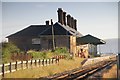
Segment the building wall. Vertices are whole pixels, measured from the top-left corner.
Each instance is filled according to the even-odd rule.
[[[69,50],[69,36],[54,36],[55,47],[57,48],[58,47],[67,47]],[[44,49],[52,49],[53,43],[52,44],[53,39],[52,36],[43,36],[41,39],[41,47]]]
[[[9,38],[8,41],[13,43],[19,48],[22,50],[26,51],[27,50],[34,49],[39,50],[37,49],[41,49],[40,45],[38,44],[33,45],[32,43],[32,39],[36,37],[11,37],[13,38]]]
[[[88,50],[89,54],[90,54],[94,56],[98,55],[97,54],[97,45],[89,44],[88,48],[89,46],[89,52]]]
[[[70,36],[70,53],[73,54],[74,57],[76,53],[77,53],[76,50],[76,36]]]
[[[8,39],[9,41],[10,42],[11,42],[18,46],[19,49],[20,47],[20,49],[25,51],[26,50],[32,49],[39,50],[43,50],[52,49],[52,36],[40,36],[40,38],[36,37],[15,37],[17,38],[13,37]],[[56,47],[67,47],[69,50],[70,46],[70,42],[69,38],[70,40],[69,36],[54,36],[55,38],[55,43]],[[40,44],[32,44],[32,39],[40,39]]]
[[[88,44],[83,44],[85,45],[81,45],[77,46],[77,54],[81,52],[81,49],[83,49],[84,54],[87,59],[89,55],[89,51],[88,53],[89,49]]]

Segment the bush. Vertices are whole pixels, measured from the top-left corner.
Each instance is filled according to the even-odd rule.
[[[56,55],[63,55],[67,53],[68,53],[68,52],[67,48],[63,47],[59,48],[56,48],[54,52]]]
[[[67,49],[68,48],[62,47],[60,48],[56,48],[54,52],[55,55],[64,55],[66,60],[67,59],[70,60],[68,59],[73,59],[73,56],[71,55],[70,54]]]
[[[42,59],[52,58],[53,54],[49,51],[43,51],[39,52],[41,51],[29,50],[27,53],[31,55],[33,58],[34,59],[39,59],[37,58]]]
[[[53,56],[64,55],[65,57],[65,59],[73,59],[73,56],[70,56],[70,54],[67,49],[63,47],[64,48],[57,48],[53,51],[55,52],[49,51],[40,51],[30,50],[26,52],[31,55],[33,58],[34,59],[45,59],[55,57]]]
[[[11,60],[11,58],[12,54],[17,53],[21,52],[20,51],[20,49],[12,43],[8,43],[4,42],[2,44],[2,62],[5,63],[12,61]]]

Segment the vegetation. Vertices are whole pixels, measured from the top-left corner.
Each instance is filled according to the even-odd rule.
[[[41,51],[29,50],[27,53],[31,55],[33,58],[34,59],[38,59],[36,58],[43,59],[52,58],[52,57],[60,55],[64,55],[65,57],[65,59],[72,59],[72,55],[71,57],[70,54],[66,48],[64,47],[60,48],[56,48],[54,52],[49,50],[50,51]]]
[[[12,43],[8,43],[4,42],[2,44],[2,59],[3,63],[6,63],[11,61],[11,55],[14,53],[19,53],[20,51],[20,49]]]
[[[81,61],[85,60],[82,58],[76,58],[71,60],[61,59],[59,63],[59,64],[50,65],[48,66],[44,66],[32,68],[21,70],[14,72],[6,74],[5,73],[5,78],[37,78],[41,77],[48,76],[58,73],[60,73],[66,71],[71,70],[75,68],[81,67],[81,63],[80,65]]]
[[[65,57],[65,59],[73,59],[73,58],[68,51],[67,48],[63,47],[61,48],[56,48],[54,52],[55,55],[64,55]]]
[[[60,48],[57,48],[53,51],[55,52],[48,50],[42,51],[40,51],[30,50],[26,52],[31,55],[33,59],[39,59],[37,58],[42,59],[53,58],[54,56],[63,55],[65,56],[65,59],[72,59],[72,55],[71,57],[67,49],[68,48],[62,47]],[[21,52],[19,48],[12,43],[3,42],[2,45],[2,62],[5,63],[12,61],[12,57],[11,59],[12,54],[15,54],[17,53],[20,54],[25,52]]]
[[[31,55],[33,58],[34,59],[39,59],[37,58],[42,59],[52,58],[53,54],[51,51],[40,51],[30,50],[26,52]]]
[[[57,56],[57,54],[60,55],[58,54],[62,55],[63,53],[63,55],[68,53],[68,52],[67,48],[63,47],[59,48],[56,48],[54,52],[55,52]]]

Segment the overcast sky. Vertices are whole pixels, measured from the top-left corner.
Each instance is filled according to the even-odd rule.
[[[77,27],[78,31],[84,35],[90,34],[97,37],[102,39],[117,38],[118,36],[118,3],[116,2],[53,2],[55,3],[49,2],[3,2],[2,5],[2,37],[3,39],[7,36],[16,32],[27,27],[32,24],[37,24],[41,25],[45,24],[45,21],[48,20],[53,19],[54,23],[58,21],[57,18],[57,9],[60,8],[61,8],[68,13],[66,14],[71,14],[76,20],[77,18]]]

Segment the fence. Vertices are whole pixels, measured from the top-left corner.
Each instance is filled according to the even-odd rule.
[[[65,57],[65,55],[60,55],[56,56],[52,57],[52,58],[57,59],[64,59]]]
[[[41,59],[36,60],[32,60],[20,61],[12,62],[5,64],[0,65],[0,70],[1,68],[0,72],[0,76],[1,74],[4,78],[4,74],[13,72],[21,69],[32,68],[36,67],[45,66],[52,64],[56,64],[59,63],[59,58],[55,59],[53,58],[51,59],[47,59],[39,60]]]
[[[24,53],[15,53],[13,54],[12,54],[11,58],[13,61],[20,60],[21,61],[22,60],[26,60],[24,61],[32,59],[32,56],[30,54]]]

